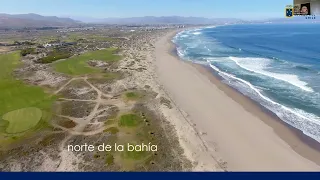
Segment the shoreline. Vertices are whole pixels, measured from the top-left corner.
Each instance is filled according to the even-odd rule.
[[[211,149],[207,146],[205,141],[201,138],[202,132],[196,129],[188,114],[179,107],[172,98],[170,94],[160,81],[157,73],[155,73],[157,83],[160,87],[160,91],[165,96],[171,101],[173,105],[171,110],[165,109],[167,108],[162,108],[161,111],[165,118],[174,126],[178,136],[180,145],[184,151],[184,155],[192,162],[193,166],[192,171],[198,172],[202,172],[204,171],[208,172],[212,171],[216,171],[220,172],[227,171],[226,162],[216,153],[214,149]],[[160,38],[160,42],[164,38],[167,43],[167,40],[170,44],[169,48],[166,48],[166,54],[173,54],[169,51],[175,49],[171,41],[174,36],[180,32],[187,30],[199,28],[200,27],[193,27],[191,28],[177,29],[168,32]],[[155,62],[153,62],[154,67],[157,72],[158,68]],[[157,58],[155,54],[155,61]],[[159,39],[155,42],[158,43]]]
[[[295,151],[302,156],[320,165],[320,143],[308,136],[304,134],[301,130],[297,129],[286,123],[282,120],[274,113],[257,102],[244,95],[240,92],[224,83],[219,79],[222,79],[213,73],[217,73],[209,67],[200,64],[192,63],[192,67],[193,66],[201,73],[208,77],[212,83],[216,86],[228,96],[243,106],[245,110],[258,117],[267,125],[271,127],[277,135],[289,145]]]
[[[209,132],[205,131],[207,135],[202,138],[209,144],[214,138],[214,144],[220,147],[211,147],[220,149],[218,154],[225,158],[228,164],[228,170],[273,170],[277,171],[286,170],[312,170],[319,169],[320,161],[320,143],[305,135],[299,130],[290,126],[281,120],[274,114],[263,106],[247,97],[228,85],[221,82],[218,76],[214,74],[212,69],[207,66],[181,60],[176,53],[175,45],[171,41],[174,36],[179,32],[184,30],[171,32],[166,38],[167,44],[166,53],[171,57],[172,63],[182,67],[176,67],[177,74],[179,69],[194,74],[185,80],[191,80],[193,75],[195,80],[202,80],[203,85],[212,88],[211,93],[223,100],[228,100],[228,104],[234,106],[237,111],[245,117],[239,119],[243,119],[243,123],[248,123],[248,127],[238,124],[240,122],[233,122],[235,117],[229,115],[228,121],[235,126],[239,125],[239,129],[243,127],[245,132],[249,128],[253,132],[259,132],[259,127],[262,131],[266,131],[265,135],[253,134],[250,131],[250,136],[255,135],[258,137],[251,137],[247,140],[241,137],[242,142],[236,142],[235,145],[225,141],[234,139],[232,136],[228,137],[218,137],[218,135],[230,136],[222,130],[221,133],[213,132],[209,137]],[[200,133],[202,129],[211,130],[210,125],[227,125],[222,122],[210,122],[210,115],[207,120],[198,124],[197,118],[205,116],[201,114],[210,114],[204,110],[201,112],[193,110],[190,106],[181,107],[181,103],[177,103],[179,108],[183,109],[197,126],[196,127]],[[232,152],[222,152],[225,147],[236,147],[238,144],[244,150],[237,154],[249,153],[245,155],[250,159],[250,154],[255,153],[256,156],[269,162],[267,163],[257,163],[253,156],[250,162],[240,162],[244,158],[232,156]],[[259,140],[256,139],[261,136],[268,141],[271,148],[274,147],[268,154],[268,149],[262,149],[257,144],[259,143],[269,148],[266,144],[263,143],[263,139]],[[243,147],[251,143],[247,141],[256,141],[257,151],[245,152],[252,147]],[[287,158],[279,159],[281,156],[276,159],[270,161],[278,150]],[[174,92],[171,92],[172,99],[178,102],[180,101],[189,102],[181,98],[187,98],[179,94],[180,98],[175,98]],[[217,117],[224,118],[229,114],[218,112],[221,116],[216,115]],[[166,89],[172,89],[178,93],[178,90],[170,87],[169,83],[163,83],[167,85]],[[205,95],[197,94],[195,98],[202,98],[206,99]],[[198,104],[208,104],[217,105],[210,102],[203,103],[199,102]],[[249,122],[253,122],[256,124],[251,127]],[[174,80],[171,80],[171,87]],[[183,76],[179,78],[183,81]],[[301,161],[301,165],[296,163]],[[234,129],[239,130],[236,126]],[[215,128],[218,132],[220,129]],[[165,63],[169,63],[168,59]],[[169,81],[167,79],[161,81]],[[194,89],[199,91],[202,89]],[[267,136],[271,137],[267,140]],[[190,92],[189,96],[193,95]],[[244,163],[247,166],[243,167]],[[195,85],[195,83],[189,85]],[[208,111],[210,109],[206,107]]]
[[[314,139],[306,135],[300,130],[286,123],[278,117],[275,113],[268,109],[263,106],[249,97],[244,95],[236,89],[222,82],[223,79],[210,67],[205,65],[183,60],[179,57],[177,53],[175,44],[173,42],[171,48],[170,46],[171,55],[184,62],[189,63],[197,69],[201,73],[208,77],[212,83],[216,86],[228,96],[240,104],[249,112],[257,116],[269,126],[273,128],[277,135],[289,144],[296,152],[319,165],[320,165],[320,147],[320,143]],[[300,147],[295,144],[303,143]],[[291,136],[296,136],[296,138],[292,138]],[[319,157],[315,159],[312,157]],[[286,133],[283,132],[285,129]]]

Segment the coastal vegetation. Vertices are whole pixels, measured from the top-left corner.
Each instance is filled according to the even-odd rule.
[[[25,48],[27,49],[23,49],[20,51],[20,55],[22,56],[25,56],[29,54],[35,54],[36,52],[35,48]]]
[[[164,123],[164,119],[153,108],[155,102],[157,107],[159,102],[155,99],[157,92],[152,91],[151,85],[144,88],[136,85],[128,75],[136,76],[136,72],[142,73],[148,66],[132,59],[123,63],[117,63],[122,58],[125,62],[130,57],[127,53],[132,53],[132,43],[138,42],[134,36],[128,36],[124,33],[119,35],[118,31],[111,35],[105,35],[110,32],[106,29],[105,33],[91,31],[87,33],[77,32],[67,32],[63,35],[53,36],[46,32],[47,39],[36,36],[33,41],[38,42],[36,49],[25,49],[24,53],[18,52],[3,54],[0,58],[0,87],[2,91],[0,98],[0,170],[9,170],[22,164],[21,171],[35,171],[42,169],[53,171],[58,170],[93,171],[152,171],[181,170],[182,152],[170,126]],[[68,152],[64,151],[71,144],[77,145],[91,144],[96,147],[102,144],[114,145],[116,144],[124,146],[123,150],[100,151],[96,149],[92,151],[78,151]],[[141,149],[143,144],[146,146],[155,145],[159,150]],[[122,55],[118,55],[119,49],[109,47],[116,47],[123,48]],[[60,163],[53,166],[46,165],[56,162]],[[21,45],[20,49],[33,46]],[[133,57],[144,58],[134,53]],[[139,41],[145,34],[139,34]],[[64,156],[75,157],[69,160]],[[49,38],[53,40],[48,42]]]
[[[122,58],[119,56],[114,54],[114,52],[118,49],[114,48],[109,48],[107,49],[99,50],[85,53],[78,56],[75,56],[65,60],[66,61],[60,61],[54,64],[54,67],[56,71],[67,74],[72,75],[81,75],[93,73],[98,73],[102,71],[101,69],[89,66],[87,62],[91,60],[97,60],[107,62],[114,62],[119,60]]]
[[[119,131],[120,130],[116,127],[111,127],[106,129],[105,128],[104,132],[108,132],[112,134],[117,134]]]
[[[129,91],[124,94],[124,99],[127,101],[136,101],[142,98],[143,97],[143,93],[139,91]]]
[[[133,92],[127,92],[126,95],[127,98],[138,98],[139,97],[137,93]]]
[[[56,49],[48,53],[46,57],[41,58],[37,61],[40,63],[45,63],[43,64],[50,63],[51,63],[58,60],[62,59],[66,59],[72,56],[71,53],[67,52],[68,51],[63,51]]]
[[[19,52],[12,52],[14,53],[2,54],[0,56],[0,87],[1,91],[0,96],[0,124],[2,124],[1,133],[6,133],[13,134],[23,132],[27,130],[31,129],[37,126],[40,121],[47,121],[50,117],[52,105],[56,98],[56,97],[51,95],[47,93],[40,87],[25,84],[23,81],[16,79],[13,75],[14,70],[21,65],[20,61],[20,57],[21,57]]]
[[[133,114],[127,114],[123,115],[120,117],[119,126],[128,127],[133,127],[138,125],[141,121],[141,117],[137,116],[139,115]]]
[[[133,146],[138,145],[138,146],[142,143],[148,144],[149,143],[157,143],[154,137],[155,131],[154,127],[150,127],[150,121],[155,122],[151,125],[156,127],[155,119],[150,119],[153,117],[149,116],[147,117],[143,109],[136,107],[133,111],[122,114],[117,116],[116,118],[107,120],[105,123],[106,129],[103,131],[111,135],[110,139],[108,143],[111,144],[115,143],[120,144],[124,146],[124,151],[115,151],[113,150],[104,154],[99,155],[99,158],[105,158],[105,164],[107,167],[115,165],[120,166],[122,170],[128,171],[136,169],[141,166],[148,166],[151,159],[155,159],[157,155],[149,151],[143,150],[145,151],[134,150],[132,151],[128,149],[128,144]],[[98,157],[95,153],[93,157]]]
[[[77,41],[87,40],[88,41],[100,41],[105,42],[112,41],[116,41],[117,39],[111,37],[107,37],[102,35],[96,34],[90,34],[76,33],[72,33],[68,36],[67,36],[65,40],[68,42],[68,41],[72,42]]]

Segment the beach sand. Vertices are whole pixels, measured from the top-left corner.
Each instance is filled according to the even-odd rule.
[[[302,135],[285,124],[252,101],[221,82],[206,68],[202,66],[179,60],[179,58],[172,53],[174,47],[170,40],[178,31],[173,31],[160,38],[155,44],[155,51],[154,51],[156,71],[158,80],[168,97],[174,102],[175,108],[172,110],[167,110],[163,113],[172,124],[175,125],[181,144],[184,149],[187,157],[196,162],[194,170],[199,171],[211,171],[215,170],[238,171],[320,171],[320,154],[316,143],[308,139],[304,140]]]

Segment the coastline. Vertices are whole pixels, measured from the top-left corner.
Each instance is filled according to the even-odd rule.
[[[157,53],[156,51],[158,42],[164,39],[166,43],[169,42],[169,46],[165,49],[164,53],[170,55],[175,48],[171,40],[176,34],[185,30],[200,28],[198,27],[191,27],[193,28],[188,28],[173,30],[168,32],[162,36],[157,39],[155,43],[155,49],[153,53],[153,66],[156,84],[159,86],[159,93],[163,96],[168,98],[171,102],[172,108],[169,109],[165,107],[160,109],[161,112],[168,122],[175,127],[179,141],[180,146],[184,149],[184,154],[192,163],[192,171],[200,172],[207,171],[227,171],[227,164],[216,151],[216,149],[208,147],[205,141],[201,137],[204,132],[199,131],[189,117],[188,113],[182,110],[175,102],[171,97],[170,94],[161,82],[159,78],[158,71],[159,69],[157,65]]]
[[[220,78],[216,76],[214,70],[207,66],[194,63],[192,64],[195,68],[204,75],[207,76],[210,81],[228,96],[243,106],[245,110],[256,116],[260,119],[267,125],[271,127],[277,135],[289,145],[295,151],[302,156],[314,162],[320,166],[320,143],[310,137],[306,135],[300,130],[293,127],[283,121],[271,111],[261,105],[243,94],[235,89],[222,82],[221,82]]]
[[[215,156],[223,157],[227,170],[235,171],[239,170],[276,171],[308,171],[319,170],[320,160],[320,147],[319,143],[308,137],[298,130],[286,124],[268,110],[244,95],[220,81],[218,77],[213,74],[211,69],[202,65],[181,61],[179,57],[174,53],[175,49],[174,45],[171,41],[172,37],[179,31],[175,31],[168,34],[157,42],[156,49],[156,64],[158,68],[158,73],[160,81],[177,106],[184,111],[186,115],[195,125],[196,132],[202,132],[200,137],[212,151]],[[236,132],[228,134],[227,130]],[[185,88],[191,89],[182,93]],[[169,68],[165,68],[167,64]]]

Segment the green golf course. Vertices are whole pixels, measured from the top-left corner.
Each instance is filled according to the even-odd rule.
[[[40,87],[25,84],[24,82],[15,78],[13,74],[14,69],[18,68],[21,64],[20,59],[20,52],[14,52],[12,53],[4,54],[0,54],[0,87],[1,91],[0,96],[0,132],[3,133],[11,133],[9,134],[20,133],[26,131],[34,127],[42,120],[46,121],[50,118],[52,105],[56,98],[56,97],[44,92],[44,90]]]

